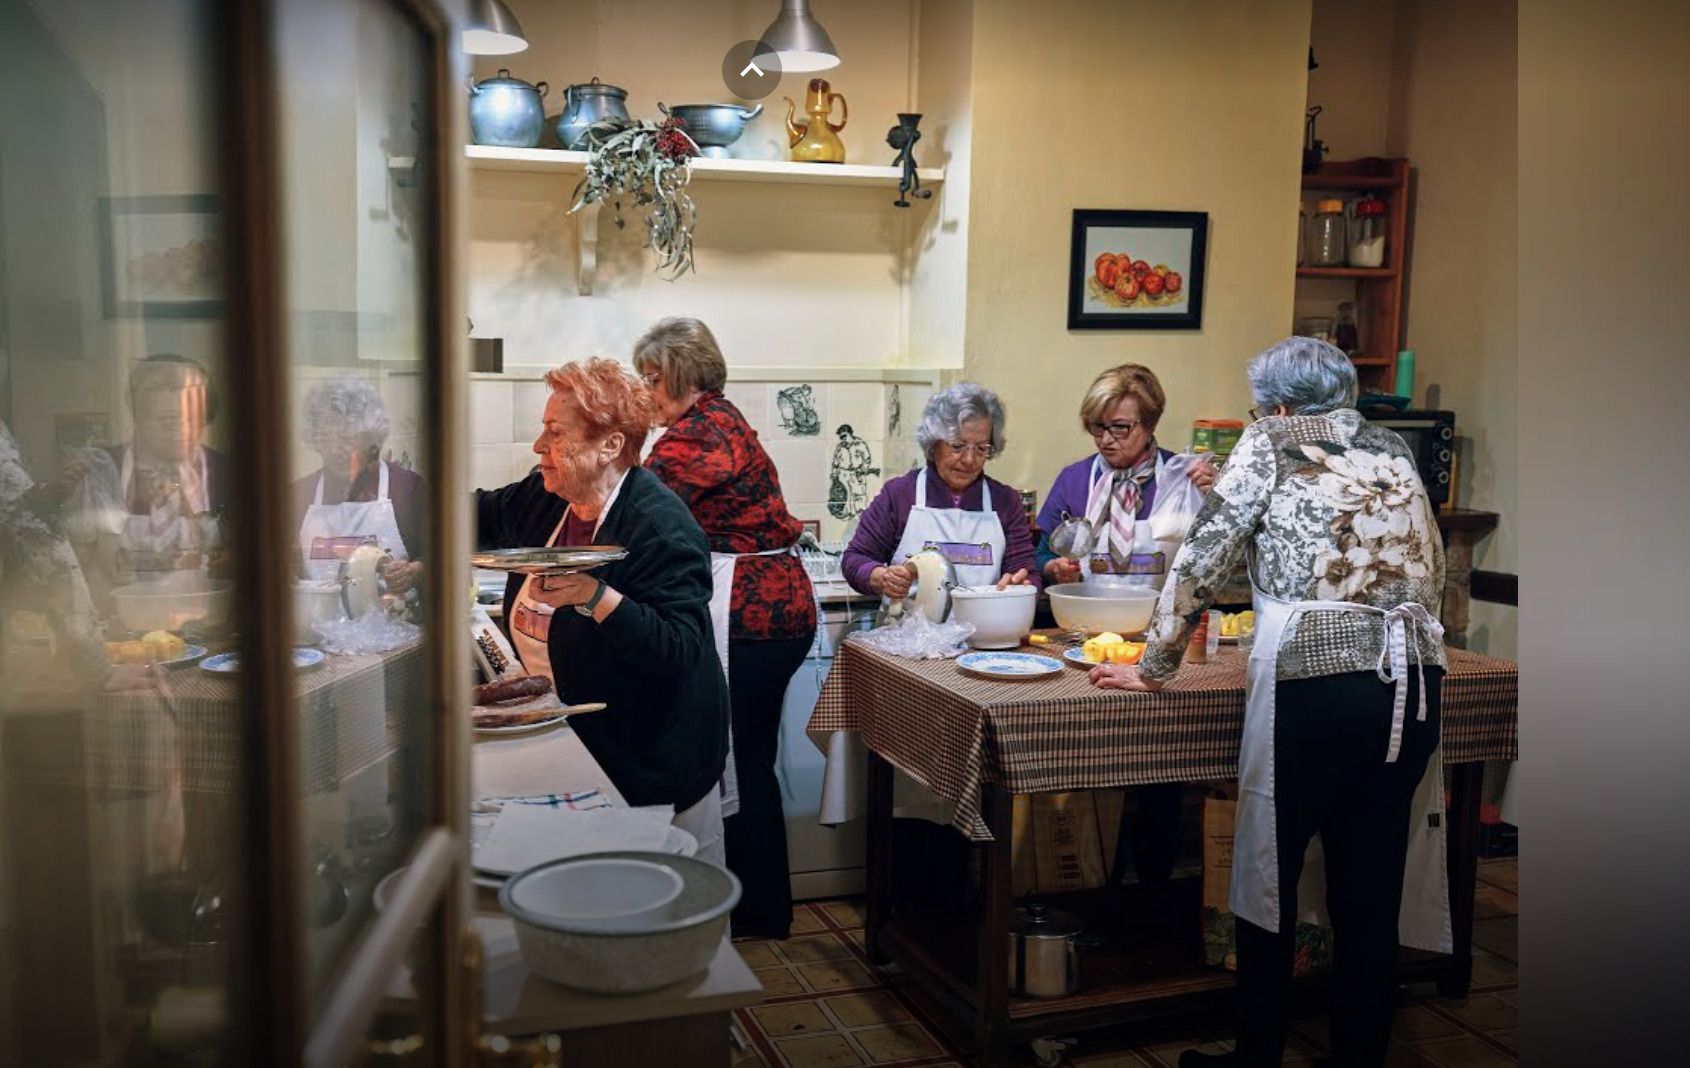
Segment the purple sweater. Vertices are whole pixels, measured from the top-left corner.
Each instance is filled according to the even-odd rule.
[[[1077,518],[1084,517],[1090,490],[1092,466],[1097,457],[1093,454],[1066,466],[1057,476],[1037,517],[1037,524],[1041,534],[1035,555],[1039,572],[1057,555],[1049,550],[1049,536],[1064,519],[1064,515]],[[1156,481],[1152,478],[1143,488],[1136,518],[1147,519],[1154,504],[1157,488]],[[1159,449],[1161,459],[1165,461],[1175,454],[1165,449]]]
[[[893,563],[892,557],[897,548],[915,500],[918,470],[888,480],[861,516],[856,532],[842,557],[842,571],[849,584],[861,593],[872,594],[868,577],[875,568]],[[1005,530],[1003,572],[1008,574],[1024,568],[1035,583],[1039,583],[1032,539],[1018,490],[983,475],[957,498],[942,482],[932,464],[926,466],[928,506],[980,510],[984,486],[990,486],[992,504]]]

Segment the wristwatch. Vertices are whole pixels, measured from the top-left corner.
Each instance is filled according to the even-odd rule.
[[[587,617],[591,617],[606,591],[607,587],[602,579],[598,579],[596,587],[593,593],[587,601],[574,606],[576,612]]]

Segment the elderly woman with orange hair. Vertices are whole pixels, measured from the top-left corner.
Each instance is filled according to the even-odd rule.
[[[548,676],[566,703],[606,702],[605,712],[573,718],[572,727],[630,805],[674,805],[676,825],[695,834],[701,858],[724,865],[719,783],[728,752],[729,699],[711,628],[712,567],[708,542],[685,504],[639,461],[655,413],[654,401],[640,381],[609,359],[592,359],[566,365],[545,376],[551,391],[533,449],[540,459],[538,469],[520,482],[476,494],[477,542],[482,549],[599,544],[623,545],[628,557],[590,572],[549,578],[512,575],[507,586],[504,617],[513,646],[528,672]]]

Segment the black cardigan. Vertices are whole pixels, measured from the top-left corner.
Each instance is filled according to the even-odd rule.
[[[550,661],[559,694],[566,703],[606,702],[606,710],[571,718],[572,727],[630,805],[673,804],[678,812],[698,802],[717,784],[726,762],[729,714],[727,687],[714,646],[709,607],[713,575],[706,537],[683,502],[647,470],[631,468],[597,535],[598,543],[626,546],[629,557],[595,572],[624,599],[601,625],[567,607],[557,610],[549,634]],[[544,546],[563,516],[567,502],[546,490],[537,471],[518,483],[476,494],[477,547],[485,549]],[[523,577],[513,574],[506,587],[504,621],[506,631]]]

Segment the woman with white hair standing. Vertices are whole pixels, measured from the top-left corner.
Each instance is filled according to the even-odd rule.
[[[958,582],[968,586],[1038,584],[1032,537],[1018,490],[984,475],[985,464],[1004,449],[1005,412],[996,394],[980,385],[964,381],[934,394],[924,408],[916,439],[927,459],[926,466],[889,480],[859,519],[859,526],[841,560],[845,578],[857,591],[898,600],[908,595],[916,574],[906,559],[930,545],[942,550],[955,567]]]
[[[1255,356],[1247,372],[1258,408],[1174,560],[1140,665],[1094,668],[1091,681],[1099,687],[1155,691],[1175,676],[1191,630],[1241,555],[1248,553],[1257,619],[1248,667],[1229,907],[1236,917],[1240,1021],[1236,1051],[1217,1055],[1186,1051],[1181,1068],[1202,1064],[1279,1065],[1286,1040],[1296,924],[1329,913],[1336,961],[1331,1027],[1335,1060],[1346,1067],[1383,1065],[1391,1029],[1398,944],[1449,954],[1452,944],[1442,822],[1443,782],[1438,752],[1441,683],[1446,663],[1437,616],[1444,584],[1444,558],[1437,521],[1407,446],[1395,432],[1369,424],[1356,409],[1357,375],[1344,352],[1317,340],[1293,336]]]
[[[315,384],[302,403],[303,440],[323,459],[320,470],[293,483],[293,495],[303,567],[309,578],[333,578],[346,551],[371,539],[394,557],[381,570],[390,592],[401,593],[413,585],[423,566],[414,556],[421,550],[426,517],[423,479],[415,473],[380,457],[392,424],[376,387],[361,378],[341,377]]]

